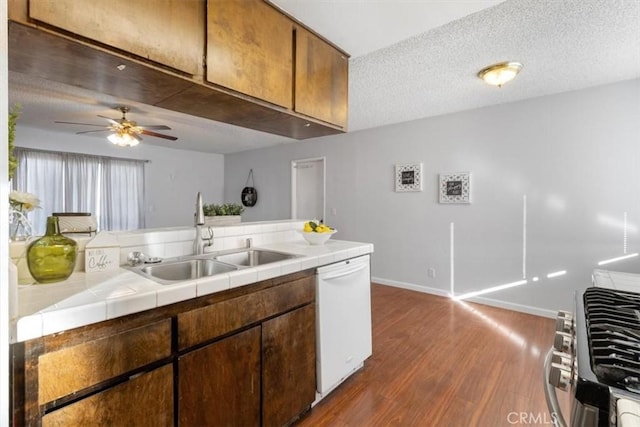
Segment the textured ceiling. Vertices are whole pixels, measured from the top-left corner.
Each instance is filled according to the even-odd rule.
[[[509,0],[497,6],[479,12],[381,50],[355,59],[351,62],[350,87],[350,131],[535,97],[640,77],[640,0]],[[520,62],[525,65],[516,79],[500,88],[489,86],[476,77],[476,73],[485,66],[507,60]]]
[[[540,0],[474,1],[310,0],[273,0],[281,7],[351,53],[349,95],[349,130],[353,131],[577,89],[640,77],[640,0]],[[146,137],[144,143],[224,154],[297,141],[152,107],[14,73],[9,74],[9,100],[24,105],[19,124],[70,134],[81,129],[54,124],[54,120],[94,123],[103,122],[96,115],[119,117],[113,106],[123,104],[133,107],[129,118],[143,124],[166,124],[173,129],[167,133],[180,137],[176,143]],[[501,88],[489,87],[476,77],[477,71],[487,65],[506,60],[522,61],[524,67],[517,79]],[[419,20],[407,18],[424,17],[422,28]],[[90,136],[98,139],[106,141],[103,136]]]
[[[274,4],[294,16],[350,54],[353,59],[391,45],[504,1],[504,0],[383,0],[269,0]]]

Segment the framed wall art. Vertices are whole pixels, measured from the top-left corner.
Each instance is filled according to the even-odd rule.
[[[395,165],[395,191],[399,192],[422,191],[422,163],[412,163],[410,164],[399,164]]]
[[[439,202],[452,204],[459,203],[471,203],[470,172],[458,172],[456,173],[439,174]]]

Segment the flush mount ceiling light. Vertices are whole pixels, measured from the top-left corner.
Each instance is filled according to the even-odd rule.
[[[504,84],[514,79],[524,65],[518,62],[502,62],[487,67],[479,71],[477,75],[488,84],[500,87]]]

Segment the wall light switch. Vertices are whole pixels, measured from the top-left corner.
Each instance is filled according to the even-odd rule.
[[[429,268],[428,271],[428,277],[433,278],[437,277],[436,276],[436,273],[434,268]]]
[[[337,215],[337,210],[336,208],[332,208],[331,211],[332,215]]]

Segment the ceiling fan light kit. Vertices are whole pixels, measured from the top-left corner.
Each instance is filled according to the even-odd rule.
[[[78,134],[82,134],[109,131],[114,132],[106,138],[115,145],[123,147],[132,147],[138,145],[142,139],[139,135],[145,135],[174,141],[179,138],[151,131],[150,129],[161,130],[170,130],[171,128],[165,125],[139,125],[134,121],[128,120],[125,113],[129,112],[129,108],[125,106],[120,106],[116,108],[122,113],[122,119],[114,119],[100,115],[97,116],[109,121],[109,125],[100,125],[84,123],[56,121],[56,123],[102,127],[104,129],[76,132]]]
[[[131,147],[135,146],[139,144],[139,139],[133,136],[128,133],[115,133],[108,136],[107,139],[115,145],[122,147]]]
[[[518,62],[501,62],[484,68],[478,72],[477,76],[488,84],[500,87],[506,83],[514,79],[523,67],[523,64]]]

